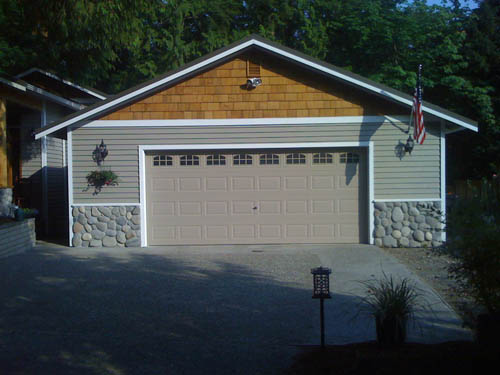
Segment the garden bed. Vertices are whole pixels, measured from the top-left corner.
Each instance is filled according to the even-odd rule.
[[[16,221],[8,219],[2,220],[0,223],[0,258],[25,252],[32,249],[36,242],[35,223],[34,217],[20,221]]]
[[[371,374],[397,375],[424,374],[428,375],[439,374],[481,373],[496,368],[500,365],[499,348],[485,348],[471,342],[464,342],[460,341],[437,344],[425,344],[409,343],[393,348],[380,347],[376,342],[371,342],[334,346],[327,346],[323,351],[318,347],[306,349],[296,357],[292,366],[286,373],[290,375],[329,374]]]

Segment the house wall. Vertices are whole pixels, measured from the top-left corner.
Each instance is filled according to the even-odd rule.
[[[411,155],[406,155],[400,159],[396,154],[398,145],[405,144],[407,136],[404,132],[407,128],[407,124],[388,121],[382,121],[377,123],[302,125],[236,126],[223,126],[151,128],[119,127],[107,128],[83,127],[72,131],[73,161],[73,195],[75,203],[115,203],[120,202],[139,203],[138,145],[178,144],[257,143],[285,142],[289,143],[310,142],[351,142],[374,141],[374,183],[375,199],[435,199],[440,197],[440,148],[439,127],[427,124],[427,137],[424,145],[417,145]],[[109,154],[102,167],[111,169],[119,176],[120,182],[118,186],[107,187],[95,196],[94,190],[87,188],[86,175],[97,167],[92,158],[92,151],[102,138],[107,145]]]

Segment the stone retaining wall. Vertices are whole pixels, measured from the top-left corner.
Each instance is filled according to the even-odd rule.
[[[438,200],[431,202],[374,202],[374,231],[375,245],[382,247],[437,247],[442,245],[442,219],[441,204]]]
[[[78,247],[137,247],[141,246],[140,235],[140,206],[80,206],[76,205],[72,207],[73,229],[73,238],[72,242],[73,246]]]
[[[0,225],[0,258],[18,254],[30,250],[34,247],[36,242],[35,223],[35,218],[30,218],[22,221],[13,221]]]

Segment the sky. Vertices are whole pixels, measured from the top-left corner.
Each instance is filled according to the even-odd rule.
[[[475,1],[471,0],[460,0],[460,2],[463,6],[467,6],[471,9],[477,8],[477,4]],[[427,0],[427,3],[430,5],[439,5],[441,4],[441,0]]]

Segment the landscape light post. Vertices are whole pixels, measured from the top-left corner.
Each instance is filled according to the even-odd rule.
[[[329,276],[331,273],[331,269],[323,267],[319,267],[311,269],[311,273],[313,276],[313,299],[320,299],[320,318],[321,340],[321,348],[324,349],[325,347],[324,320],[324,298],[331,298],[329,287]]]

